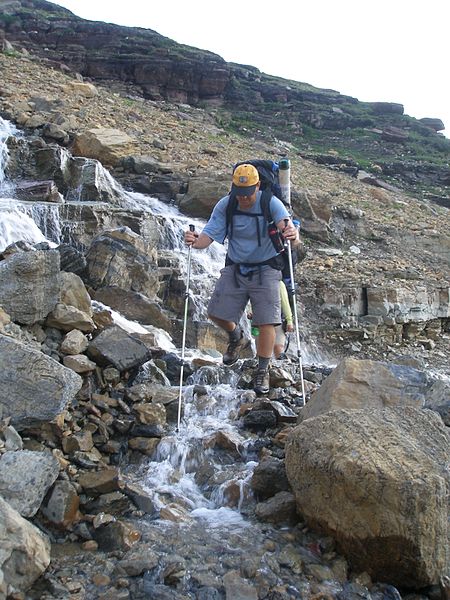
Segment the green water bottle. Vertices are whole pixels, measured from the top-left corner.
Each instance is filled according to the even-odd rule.
[[[255,337],[257,337],[259,334],[259,328],[255,326],[252,326],[251,329],[251,334]]]

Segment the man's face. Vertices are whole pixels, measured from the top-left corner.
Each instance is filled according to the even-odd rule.
[[[236,199],[237,199],[239,205],[239,209],[244,211],[249,209],[255,204],[257,196],[257,193],[259,189],[259,185],[258,185],[255,190],[255,191],[252,195],[248,196],[244,196],[236,195]]]

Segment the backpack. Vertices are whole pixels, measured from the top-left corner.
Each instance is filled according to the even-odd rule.
[[[233,172],[240,164],[252,164],[258,171],[260,179],[261,203],[261,213],[250,214],[239,211],[236,196],[230,194],[228,204],[226,210],[226,237],[231,238],[233,234],[233,216],[237,214],[244,214],[250,217],[257,217],[264,216],[266,222],[268,227],[268,233],[279,256],[270,259],[270,265],[283,272],[283,278],[290,278],[290,272],[288,258],[288,254],[282,238],[277,229],[270,210],[270,203],[272,196],[278,197],[289,210],[290,208],[289,204],[282,199],[281,188],[279,181],[279,163],[269,160],[253,159],[236,163],[233,168]],[[259,229],[259,222],[256,218],[256,232],[258,239],[258,245],[261,246],[261,233]],[[293,262],[296,253],[292,253]]]

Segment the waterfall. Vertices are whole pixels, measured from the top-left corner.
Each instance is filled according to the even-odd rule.
[[[209,534],[203,539],[204,531],[219,530],[221,538],[230,532],[251,529],[243,515],[251,500],[250,481],[257,459],[253,434],[244,430],[237,431],[235,419],[240,405],[248,401],[248,390],[236,388],[240,371],[221,365],[221,357],[213,358],[207,355],[208,366],[203,366],[192,374],[183,388],[184,417],[177,432],[162,438],[153,457],[139,467],[129,465],[126,476],[138,481],[151,497],[156,510],[171,510],[183,512],[182,520],[198,523],[202,544],[209,544]],[[69,191],[63,204],[21,201],[14,199],[12,182],[7,182],[6,171],[8,156],[6,140],[17,133],[13,126],[0,120],[0,251],[15,241],[25,240],[32,244],[46,241],[54,245],[64,242],[73,243],[83,226],[84,213],[90,206],[99,207],[99,215],[105,207],[100,201],[88,204],[81,188],[75,187]],[[61,168],[67,172],[73,169],[95,183],[97,190],[113,189],[113,206],[107,206],[105,210],[153,215],[149,227],[157,227],[159,236],[158,248],[174,258],[174,263],[185,278],[188,249],[184,242],[184,231],[193,223],[199,232],[204,226],[204,220],[190,218],[180,213],[177,207],[142,194],[125,191],[97,161],[78,161],[74,164],[69,154],[63,151]],[[225,261],[226,247],[213,243],[206,250],[191,252],[190,319],[205,322],[207,301],[211,294],[213,285]],[[108,307],[94,301],[94,308],[110,310],[114,321],[125,331],[138,334],[154,333],[157,346],[168,352],[178,352],[168,334],[162,330],[130,321]],[[186,348],[186,360],[206,357],[194,349]],[[234,448],[233,452],[220,450],[220,439]],[[260,535],[258,527],[252,524],[252,536]],[[178,526],[160,521],[161,527]],[[183,545],[183,534],[179,533]]]
[[[6,169],[9,157],[9,153],[7,143],[8,138],[12,136],[16,136],[18,132],[12,123],[6,121],[0,117],[0,198],[6,197],[12,193],[13,189],[12,183],[6,181]]]

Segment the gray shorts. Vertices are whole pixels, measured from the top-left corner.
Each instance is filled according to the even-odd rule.
[[[267,266],[261,268],[261,284],[258,270],[254,271],[251,277],[242,276],[235,265],[230,265],[223,268],[212,295],[208,307],[208,314],[219,319],[239,323],[248,302],[250,299],[253,314],[252,325],[257,326],[267,324],[281,324],[280,280],[282,272]],[[237,280],[239,287],[235,285]]]

